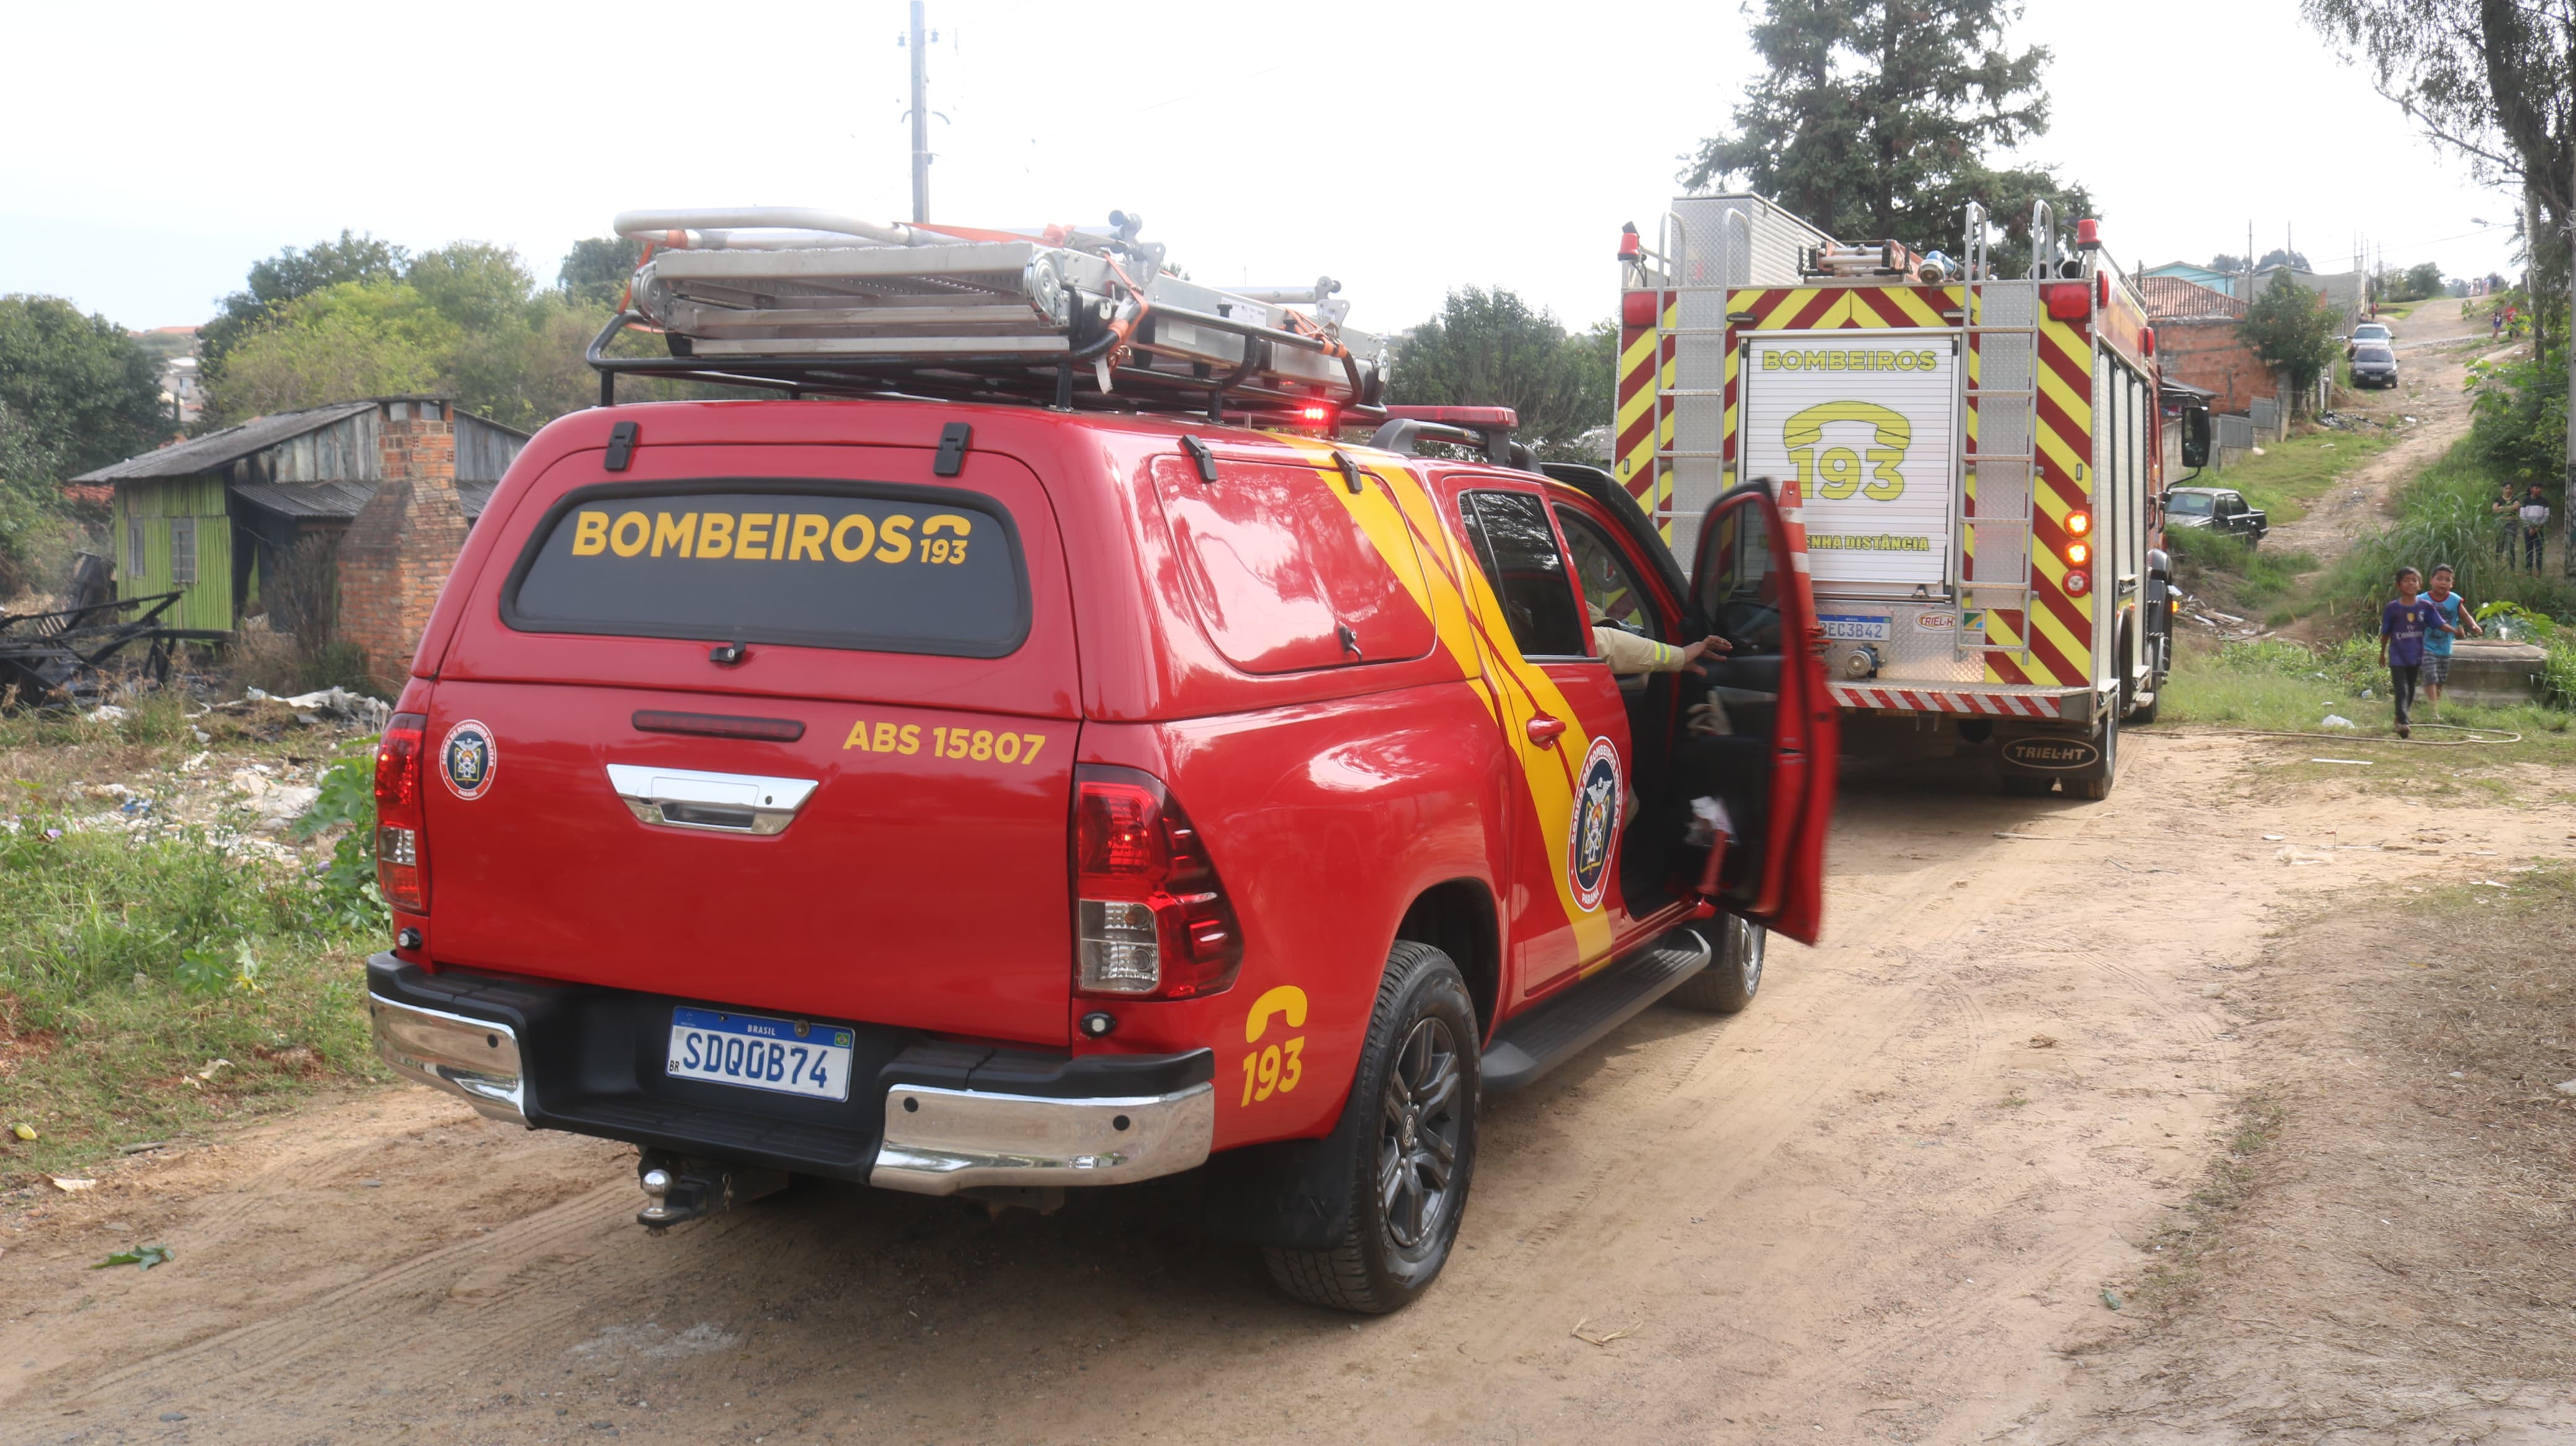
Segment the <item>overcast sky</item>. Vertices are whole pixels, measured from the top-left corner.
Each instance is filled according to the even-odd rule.
[[[5,25],[12,70],[0,114],[0,292],[56,293],[135,328],[202,321],[258,257],[354,228],[418,249],[461,238],[510,244],[548,280],[567,246],[628,207],[791,203],[901,220],[909,204],[902,0],[821,3],[316,5],[312,4],[14,5]],[[1685,150],[1723,124],[1754,63],[1735,4],[1340,3],[1072,7],[1019,0],[932,0],[933,218],[993,225],[1098,221],[1125,207],[1202,280],[1286,284],[1326,273],[1344,280],[1355,327],[1390,331],[1420,320],[1457,284],[1510,286],[1577,326],[1613,311],[1617,228],[1632,219],[1651,232]],[[2399,264],[2436,260],[2452,275],[2507,269],[2507,253],[2511,198],[2478,187],[2298,18],[2295,0],[2168,0],[2152,8],[2038,0],[2010,37],[2051,47],[2055,127],[2023,154],[2089,185],[2121,262],[2187,260],[2295,241],[2320,268],[2348,266],[2359,234]]]

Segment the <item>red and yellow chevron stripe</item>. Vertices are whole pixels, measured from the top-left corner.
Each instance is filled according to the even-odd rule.
[[[1668,290],[1628,292],[1623,299],[1620,357],[1614,420],[1614,453],[1617,476],[1648,516],[1655,520],[1667,543],[1671,542],[1669,510],[1670,484],[1658,465],[1658,450],[1670,444],[1673,426],[1671,409],[1664,404],[1664,394],[1674,383],[1675,338],[1669,334],[1676,321],[1678,293]]]
[[[2091,512],[2092,344],[2083,320],[2064,321],[2042,316],[2037,340],[2035,440],[2038,460],[2033,479],[2028,668],[2024,669],[2004,658],[1996,669],[2000,681],[2075,686],[2091,683],[2095,598],[2089,586],[2068,589],[2064,549],[2073,538],[2064,525],[2070,511]]]

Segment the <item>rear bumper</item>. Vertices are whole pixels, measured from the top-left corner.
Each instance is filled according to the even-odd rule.
[[[662,1061],[672,1006],[722,1004],[447,970],[432,974],[387,954],[369,962],[370,1008],[378,1053],[409,1079],[456,1094],[493,1119],[610,1138],[671,1152],[936,1195],[981,1186],[1109,1185],[1179,1173],[1207,1160],[1214,1130],[1213,1054],[1076,1056],[961,1044],[888,1027],[833,1021],[857,1039],[850,1099],[841,1102],[783,1096],[670,1078]]]
[[[1863,683],[1828,683],[1832,699],[1844,709],[1909,714],[1946,714],[1967,717],[2016,718],[2089,722],[2095,711],[2096,690],[2090,687],[2038,687],[2018,685],[1924,685],[1874,681]]]

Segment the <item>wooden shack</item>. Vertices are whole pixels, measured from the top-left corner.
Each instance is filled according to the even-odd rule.
[[[529,435],[459,409],[437,397],[379,397],[263,417],[119,462],[73,479],[74,483],[113,487],[112,542],[119,597],[147,596],[177,590],[184,595],[163,620],[175,627],[231,633],[243,618],[263,611],[262,580],[280,578],[299,542],[310,537],[337,538],[373,496],[382,479],[381,440],[384,423],[427,408],[453,419],[456,491],[469,519],[477,516]]]

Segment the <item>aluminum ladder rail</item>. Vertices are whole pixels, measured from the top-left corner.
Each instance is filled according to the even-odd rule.
[[[1988,213],[1980,203],[1970,202],[1966,214],[1967,295],[1963,326],[1968,342],[1968,372],[1963,398],[1977,425],[1964,454],[1961,486],[1954,500],[1956,533],[1963,545],[1953,553],[1951,587],[1961,609],[1988,615],[2000,606],[2020,614],[2012,642],[1989,642],[1989,626],[1958,628],[1954,645],[1957,655],[2008,656],[2026,667],[2030,656],[2031,550],[2034,534],[2039,343],[2038,286],[2035,280],[1996,282],[1992,275]],[[2046,201],[2034,203],[2034,279],[2046,244],[2038,238],[2054,235]]]
[[[1731,292],[1750,285],[1751,220],[1741,208],[1729,207],[1721,219],[1728,244],[1719,249],[1726,269],[1714,284],[1694,281],[1690,236],[1681,218],[1668,210],[1658,237],[1666,267],[1662,287],[1676,298],[1669,326],[1659,296],[1654,333],[1656,352],[1652,430],[1656,494],[1650,516],[1686,570],[1694,556],[1705,506],[1687,513],[1678,509],[1680,462],[1704,464],[1716,475],[1707,497],[1711,502],[1741,480],[1726,474],[1724,387],[1665,386],[1666,355],[1679,380],[1683,338],[1714,337],[1719,353],[1717,370],[1722,378],[1730,329]],[[1683,447],[1682,402],[1696,397],[1716,400],[1715,447]],[[1690,293],[1719,295],[1717,326],[1684,324],[1684,313],[1700,310],[1683,300]]]

